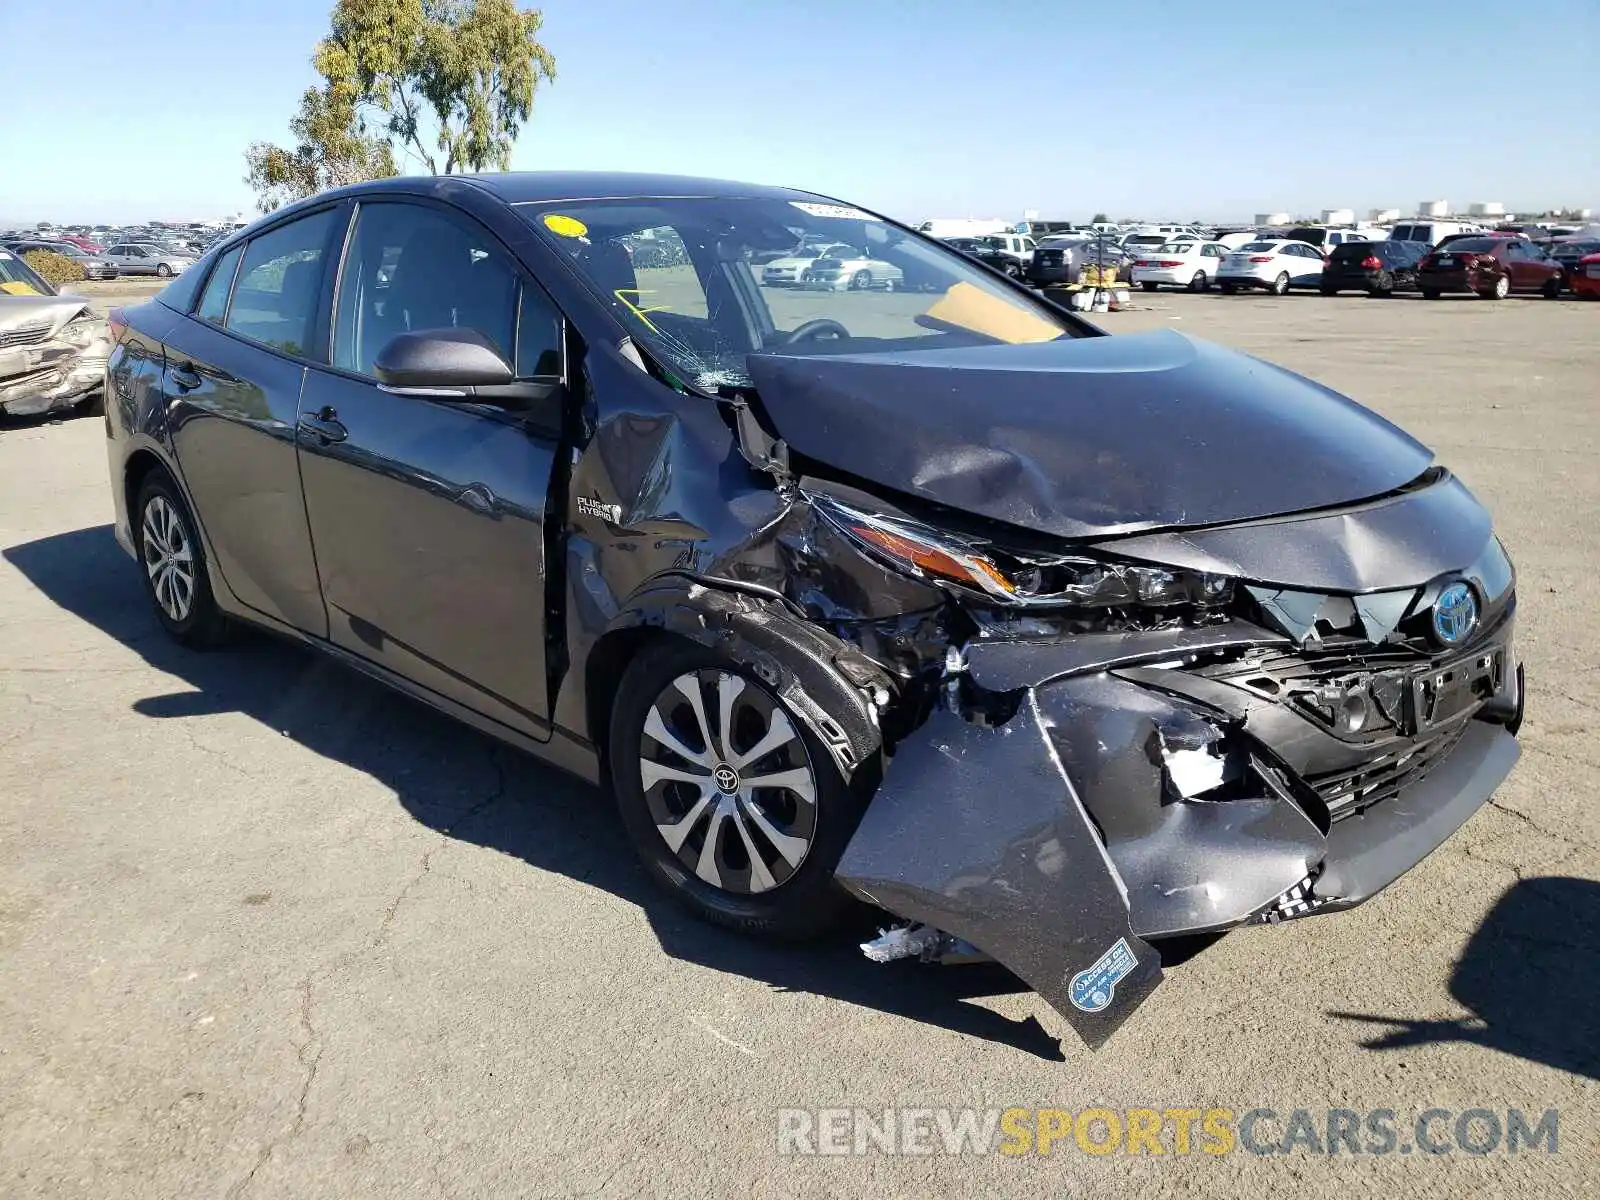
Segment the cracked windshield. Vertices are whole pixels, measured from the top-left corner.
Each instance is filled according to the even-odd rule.
[[[745,357],[752,353],[906,353],[958,347],[1047,341],[1073,333],[1062,318],[959,256],[911,235],[860,209],[840,205],[771,199],[669,199],[521,205],[523,215],[573,261],[590,284],[622,316],[624,324],[668,373],[699,390],[751,386]]]

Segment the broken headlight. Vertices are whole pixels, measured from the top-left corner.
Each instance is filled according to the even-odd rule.
[[[1190,605],[1219,606],[1232,599],[1233,582],[1229,577],[1177,568],[1160,567],[1080,554],[1046,554],[1006,550],[987,542],[952,535],[909,520],[866,513],[829,498],[813,496],[818,511],[868,553],[913,576],[975,593],[986,599],[1012,605],[1118,607]]]

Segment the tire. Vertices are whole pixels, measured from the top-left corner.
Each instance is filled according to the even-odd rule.
[[[1386,272],[1380,272],[1368,289],[1369,296],[1376,298],[1385,298],[1393,295],[1395,284],[1392,276]]]
[[[1483,290],[1479,292],[1480,297],[1487,300],[1500,300],[1506,298],[1510,292],[1510,280],[1508,276],[1502,275],[1495,282],[1492,288]]]
[[[1210,280],[1204,271],[1197,271],[1188,283],[1188,290],[1192,292],[1203,292],[1208,290],[1210,285]]]
[[[156,268],[156,275],[161,278],[169,278],[172,274],[171,268],[165,263],[159,263]]]
[[[885,279],[882,286],[885,293],[892,293],[899,290],[899,285],[894,279]]]
[[[1548,299],[1558,299],[1562,291],[1562,282],[1559,277],[1548,280],[1543,288],[1541,294]]]
[[[872,276],[869,270],[860,270],[853,274],[848,285],[850,290],[869,290],[872,285]]]
[[[1439,289],[1427,288],[1425,287],[1420,290],[1422,295],[1425,300],[1439,300],[1441,293]]]
[[[676,636],[652,643],[630,665],[622,678],[611,716],[607,768],[624,828],[653,880],[692,912],[712,923],[785,941],[812,938],[835,924],[854,904],[832,876],[864,808],[864,799],[852,792],[815,734],[756,677],[721,654]],[[747,752],[765,739],[790,734],[754,761],[718,748],[725,703],[732,716],[733,741]],[[754,766],[767,778],[785,777],[789,785],[757,789],[738,777]]]
[[[1325,297],[1332,297],[1337,295],[1339,289],[1328,285],[1319,285],[1319,294]]]
[[[1012,263],[1007,263],[1002,269],[1004,274],[1013,279],[1022,279],[1022,271],[1020,267]]]
[[[79,401],[73,408],[73,412],[79,417],[100,417],[105,415],[105,397],[103,388],[100,388]]]
[[[1230,282],[1219,282],[1218,287],[1223,294],[1230,295],[1234,294],[1237,290],[1236,285]]]
[[[1283,296],[1288,292],[1290,283],[1290,277],[1287,272],[1283,272],[1276,278],[1271,286],[1271,291],[1274,296]]]
[[[217,605],[209,583],[203,547],[196,524],[176,485],[164,471],[152,471],[141,484],[130,521],[147,591],[161,625],[175,641],[197,649],[222,643],[229,631],[228,620]]]
[[[1158,283],[1145,281],[1141,283],[1142,289],[1147,292],[1155,292],[1158,288]]]

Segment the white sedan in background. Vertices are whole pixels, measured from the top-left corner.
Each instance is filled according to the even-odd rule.
[[[806,271],[819,259],[835,253],[854,253],[854,249],[842,243],[828,246],[814,246],[803,247],[793,253],[766,263],[763,267],[761,281],[764,286],[789,287],[799,286]]]
[[[1263,289],[1275,295],[1283,295],[1293,287],[1320,288],[1325,259],[1321,252],[1309,244],[1291,240],[1251,241],[1223,256],[1216,282],[1223,293],[1232,293],[1241,288]]]
[[[876,289],[895,291],[903,285],[904,277],[901,268],[889,262],[877,259],[848,247],[832,247],[826,256],[818,258],[801,275],[800,286],[804,288],[860,291]]]
[[[1165,243],[1152,252],[1139,254],[1132,262],[1131,280],[1147,291],[1155,291],[1161,285],[1184,287],[1191,291],[1205,291],[1216,280],[1221,262],[1228,253],[1226,247],[1216,242],[1191,241],[1185,239]]]

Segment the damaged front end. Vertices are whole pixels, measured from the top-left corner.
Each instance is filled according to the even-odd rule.
[[[102,386],[111,344],[106,321],[92,312],[86,298],[70,296],[0,296],[0,412],[14,416],[34,415],[72,406]]]
[[[1440,844],[1487,799],[1516,762],[1523,687],[1514,647],[1514,579],[1510,562],[1468,492],[1438,471],[1416,487],[1363,506],[1256,526],[1246,548],[1236,527],[1188,534],[1189,563],[1160,563],[1110,553],[1125,546],[1157,554],[1150,537],[1080,549],[1002,548],[978,535],[937,532],[905,510],[820,478],[799,481],[785,510],[721,566],[731,575],[773,588],[827,632],[885,670],[891,696],[880,717],[888,765],[836,874],[855,895],[912,923],[869,949],[870,957],[989,955],[1019,974],[1095,1046],[1111,1035],[1160,979],[1159,940],[1349,908],[1373,896]],[[1395,587],[1426,555],[1397,553],[1396,526],[1424,530],[1441,514],[1481,544],[1459,569]],[[1316,593],[1276,583],[1288,544],[1324,546],[1323,584],[1345,583]],[[1470,595],[1473,617],[1440,633],[1441,605]],[[1383,529],[1390,565],[1372,559]],[[1232,556],[1199,554],[1214,541]]]
[[[1160,979],[1158,940],[1348,908],[1373,896],[1443,842],[1488,798],[1516,762],[1523,682],[1513,643],[1514,589],[1511,565],[1465,489],[1441,474],[1414,493],[1320,517],[1258,526],[1238,577],[1145,562],[1153,578],[1109,560],[1093,594],[1114,602],[1087,609],[1081,602],[1021,615],[964,601],[977,629],[945,662],[937,711],[897,746],[882,786],[839,866],[838,877],[861,898],[990,953],[1029,983],[1094,1046],[1109,1037]],[[1395,526],[1397,505],[1418,515],[1445,506],[1487,539],[1459,571],[1373,593],[1313,592],[1244,581],[1274,578],[1291,542],[1332,546],[1323,575],[1335,574],[1340,553],[1371,572],[1374,528]],[[1191,563],[1220,564],[1193,552],[1209,540],[1205,532],[1187,536]],[[1169,604],[1137,603],[1160,586]],[[1459,615],[1463,596],[1470,597],[1470,626]]]
[[[1324,391],[1283,393],[1283,403],[1326,410],[1300,422],[1290,475],[1299,477],[1335,452],[1316,443],[1325,424],[1367,438],[1377,452],[1322,477],[1315,510],[1277,512],[1266,493],[1293,494],[1295,478],[1254,479],[1254,499],[1217,477],[1180,497],[1147,445],[1125,430],[1102,452],[1089,445],[1106,426],[1031,414],[1057,463],[1028,451],[1027,427],[990,402],[991,429],[951,432],[925,454],[885,467],[856,436],[871,422],[805,373],[751,357],[756,383],[720,392],[728,452],[718,494],[675,488],[696,441],[716,442],[691,419],[632,413],[603,422],[571,482],[603,521],[580,521],[567,553],[579,603],[601,608],[579,626],[647,621],[719,647],[769,681],[832,750],[844,776],[873,794],[834,872],[845,889],[907,922],[864,947],[871,959],[993,957],[1038,991],[1092,1047],[1111,1036],[1161,980],[1161,940],[1345,909],[1370,898],[1440,845],[1490,796],[1516,762],[1523,680],[1514,645],[1515,575],[1481,505],[1416,443]],[[1204,368],[1192,395],[1223,397],[1230,360],[1167,346],[1178,367]],[[673,597],[653,616],[629,611],[628,575]],[[1085,378],[1096,389],[1134,370],[1109,357]],[[652,577],[638,553],[647,537],[674,565]],[[1068,487],[1060,471],[1092,463],[1094,486]],[[952,375],[977,393],[995,372]],[[1241,504],[1274,515],[1241,518]],[[952,411],[980,413],[975,397]]]

